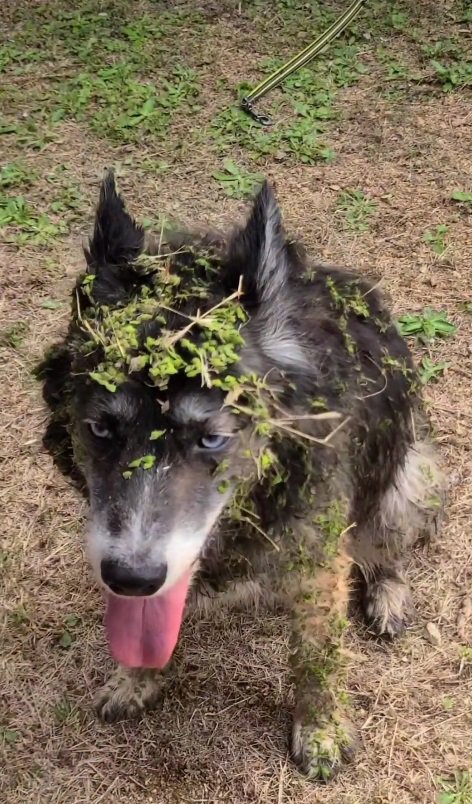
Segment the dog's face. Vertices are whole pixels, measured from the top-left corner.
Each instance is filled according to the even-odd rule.
[[[82,466],[89,491],[91,513],[89,531],[89,548],[92,561],[99,577],[117,594],[133,594],[147,594],[170,589],[182,575],[194,566],[216,521],[228,500],[235,482],[256,470],[248,443],[255,449],[257,440],[249,427],[223,403],[223,393],[217,389],[202,388],[198,381],[176,378],[168,390],[159,392],[138,381],[125,383],[112,394],[103,391],[97,383],[87,384],[76,408],[76,425]]]

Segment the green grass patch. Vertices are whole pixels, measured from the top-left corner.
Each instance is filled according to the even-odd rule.
[[[29,624],[31,621],[30,615],[26,609],[21,603],[15,609],[10,612],[9,617],[10,621],[12,625],[17,627]]]
[[[465,191],[459,190],[454,190],[451,195],[451,200],[461,204],[467,205],[472,207],[472,192]]]
[[[47,56],[42,49],[24,47],[20,44],[10,43],[0,43],[0,74],[4,72],[12,72],[15,74],[19,74],[23,73],[28,65],[37,64]]]
[[[457,39],[440,39],[422,46],[421,50],[427,61],[428,66],[433,73],[435,80],[445,92],[449,92],[466,87],[472,86],[472,63],[468,57],[461,41]]]
[[[180,65],[175,66],[169,79],[161,78],[159,88],[154,82],[142,80],[137,77],[130,62],[123,62],[113,66],[101,69],[96,73],[82,72],[69,81],[61,90],[58,104],[53,113],[55,122],[69,115],[80,121],[85,119],[97,134],[119,141],[141,141],[144,134],[162,138],[166,133],[174,112],[185,103],[188,109],[194,107],[199,88],[195,71]]]
[[[54,3],[45,3],[31,9],[27,16],[22,8],[18,9],[18,21],[11,42],[5,42],[0,50],[0,70],[16,75],[34,67],[40,58],[51,62],[44,75],[28,87],[26,93],[19,92],[13,81],[7,100],[13,120],[4,122],[5,132],[24,136],[14,110],[23,111],[24,100],[36,106],[30,110],[41,128],[52,128],[66,118],[87,122],[98,135],[122,142],[141,142],[144,135],[164,136],[174,111],[185,103],[188,111],[195,111],[194,102],[199,90],[197,72],[182,63],[182,56],[198,57],[198,38],[203,42],[207,22],[202,14],[181,9],[136,16],[127,3],[114,0],[98,11],[96,2],[84,1],[77,10],[69,10]]]
[[[223,164],[223,170],[215,171],[212,175],[215,180],[219,183],[226,195],[235,198],[245,198],[253,194],[256,187],[263,182],[264,176],[258,173],[252,173],[242,170],[233,160],[225,160]]]
[[[64,221],[54,222],[48,214],[35,212],[22,196],[9,197],[0,195],[0,229],[7,228],[6,237],[7,241],[20,245],[30,244],[45,245],[67,232],[67,226]]]
[[[338,91],[357,82],[367,69],[359,58],[359,46],[342,40],[332,45],[327,55],[319,58],[311,65],[301,69],[286,79],[280,88],[261,100],[259,105],[273,116],[274,124],[271,128],[262,128],[236,107],[232,107],[218,114],[213,120],[210,127],[210,135],[219,149],[225,152],[237,145],[247,151],[256,159],[275,155],[279,161],[292,160],[306,164],[313,164],[320,161],[330,161],[335,155],[324,139],[329,121],[338,115],[333,105]],[[281,66],[284,60],[271,58],[263,61],[260,65],[264,75],[269,75]],[[250,87],[246,82],[239,86],[239,96],[246,95]]]
[[[56,133],[51,121],[46,118],[44,110],[38,113],[32,113],[28,120],[20,122],[16,119],[9,118],[5,117],[0,114],[0,136],[5,135],[11,135],[11,142],[7,143],[12,147],[19,148],[23,151],[28,150],[41,151],[56,139]]]
[[[287,36],[292,39],[294,35],[300,35],[300,30],[309,31],[306,42],[302,41],[297,49],[301,49],[319,34],[336,19],[336,11],[323,3],[313,2],[308,3],[301,0],[273,0],[269,5],[267,0],[252,0],[251,3],[243,4],[243,12],[260,31],[271,35],[276,41],[280,39],[286,42]]]
[[[112,66],[121,59],[125,59],[134,65],[136,70],[155,70],[162,65],[162,61],[166,56],[174,59],[178,52],[185,52],[188,44],[204,34],[206,25],[205,17],[197,11],[178,9],[162,12],[135,14],[133,8],[127,3],[114,0],[98,11],[95,0],[86,0],[73,10],[46,3],[29,9],[28,15],[22,15],[12,40],[3,44],[0,49],[0,69],[18,74],[27,69],[28,64],[42,60],[84,67],[92,71]]]
[[[0,739],[4,744],[8,745],[12,745],[17,742],[20,736],[19,732],[16,730],[8,728],[3,728],[3,726],[0,730]]]
[[[389,82],[404,82],[413,79],[411,72],[410,67],[406,64],[392,52],[391,48],[387,47],[379,47],[376,51],[376,57],[383,68],[384,73],[383,80]]]
[[[53,712],[55,719],[58,723],[65,723],[73,719],[76,713],[76,711],[73,705],[68,698],[64,697],[55,703],[53,707]]]
[[[3,189],[22,186],[27,186],[31,185],[36,177],[34,172],[31,169],[20,162],[11,162],[4,165],[0,168],[0,189]]]
[[[452,779],[439,779],[440,792],[438,793],[437,804],[472,804],[472,777],[469,771],[455,771]]]
[[[29,324],[24,321],[18,321],[13,324],[4,330],[0,332],[0,346],[9,347],[15,349],[21,348],[24,342],[24,339],[29,329]]]
[[[51,200],[49,205],[51,212],[60,215],[62,220],[70,221],[81,217],[83,212],[88,209],[88,203],[86,198],[82,195],[79,183],[70,177],[72,172],[67,165],[61,164],[56,167],[54,171],[45,176],[46,181],[50,189]]]
[[[340,195],[338,199],[338,209],[342,211],[347,228],[353,231],[361,233],[369,230],[370,220],[377,208],[377,203],[368,198],[362,190],[353,188],[346,188]]]
[[[262,128],[238,108],[232,107],[218,114],[211,124],[209,134],[218,149],[223,152],[229,152],[236,145],[244,149],[256,160],[275,155],[279,161],[294,159],[305,164],[312,164],[324,160],[330,160],[334,154],[319,137],[321,127],[314,122],[313,118],[301,115],[290,123],[277,125],[269,129]]]

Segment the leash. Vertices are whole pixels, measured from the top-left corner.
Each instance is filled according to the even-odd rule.
[[[273,89],[278,86],[291,74],[307,64],[327,47],[330,42],[342,33],[359,12],[365,0],[354,0],[351,6],[314,41],[303,50],[262,81],[247,95],[241,100],[241,108],[257,122],[264,126],[269,126],[273,123],[269,115],[257,111],[254,107],[254,103]]]

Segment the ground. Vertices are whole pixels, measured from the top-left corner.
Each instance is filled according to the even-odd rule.
[[[10,802],[87,802],[172,803],[385,804],[466,804],[472,802],[472,514],[471,405],[472,305],[470,293],[472,181],[471,65],[466,60],[472,18],[466,2],[372,0],[334,47],[258,104],[273,114],[274,126],[265,133],[237,111],[237,96],[314,38],[348,4],[337,0],[305,3],[294,0],[171,2],[7,0],[0,10],[1,117],[0,121],[1,351],[3,533],[0,555],[6,606],[2,642],[3,697],[0,724],[3,800]],[[410,339],[425,381],[425,396],[448,475],[448,515],[437,541],[417,549],[409,567],[415,606],[407,633],[393,644],[376,642],[354,621],[348,637],[352,660],[348,683],[363,741],[357,761],[328,786],[313,787],[294,770],[287,753],[291,699],[287,673],[287,624],[282,614],[233,613],[186,625],[161,706],[138,723],[99,724],[93,712],[92,697],[112,667],[103,638],[101,599],[92,582],[82,548],[85,508],[77,493],[53,466],[40,441],[46,415],[32,370],[42,352],[67,326],[70,288],[83,263],[80,247],[89,230],[100,177],[105,166],[114,166],[132,212],[157,230],[163,217],[224,226],[244,214],[244,198],[263,174],[275,182],[289,230],[303,238],[312,256],[377,276],[391,300],[404,329],[420,331]]]

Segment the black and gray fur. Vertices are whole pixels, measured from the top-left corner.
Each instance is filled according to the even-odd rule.
[[[356,743],[348,705],[340,691],[345,660],[341,644],[348,603],[349,578],[355,565],[364,580],[364,611],[373,632],[393,636],[403,629],[408,592],[403,568],[407,552],[421,533],[436,522],[441,496],[441,479],[417,394],[414,368],[408,348],[395,326],[375,284],[349,271],[313,264],[284,233],[279,209],[272,191],[266,184],[255,200],[246,225],[225,236],[172,235],[166,242],[174,253],[172,269],[188,281],[202,281],[209,290],[206,300],[188,298],[180,311],[184,316],[213,305],[242,286],[248,320],[243,329],[244,345],[234,371],[272,378],[277,389],[277,412],[289,429],[277,429],[269,445],[283,471],[283,483],[258,475],[247,447],[256,441],[250,419],[241,419],[225,406],[222,392],[178,375],[165,391],[158,391],[137,374],[111,394],[88,378],[101,357],[98,349],[85,355],[79,347],[85,336],[77,316],[92,302],[78,284],[69,331],[63,342],[48,355],[39,371],[51,412],[46,441],[61,467],[81,477],[91,503],[90,554],[97,573],[107,560],[146,581],[163,571],[162,590],[191,565],[194,569],[194,597],[201,602],[242,597],[283,599],[293,613],[292,672],[297,691],[291,751],[300,768],[312,778],[327,780],[353,752]],[[155,253],[157,246],[129,216],[109,174],[102,187],[93,236],[86,254],[89,272],[95,275],[92,301],[112,307],[127,304],[147,277],[137,270],[133,260],[144,251]],[[119,670],[100,698],[99,711],[105,719],[136,712],[155,699],[157,682],[152,673]],[[224,495],[217,488],[221,478],[214,471],[222,457],[202,448],[206,435],[231,434],[223,453],[231,478],[250,478],[243,486],[250,522],[230,516],[235,481]],[[155,449],[155,466],[125,482],[121,471],[134,458]],[[165,322],[146,324],[146,334],[178,330],[182,317],[167,313]],[[150,446],[149,431],[166,430],[166,438]],[[337,418],[310,418],[319,411],[337,414]],[[198,250],[213,256],[197,266]]]

